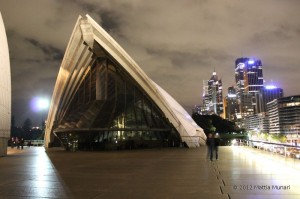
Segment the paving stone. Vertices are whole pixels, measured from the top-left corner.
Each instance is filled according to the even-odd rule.
[[[175,198],[196,199],[200,198],[207,199],[278,199],[291,199],[300,198],[300,180],[299,161],[270,154],[263,151],[242,147],[221,147],[219,152],[220,160],[211,162],[206,159],[206,148],[190,149],[179,148],[121,151],[95,152],[67,152],[57,148],[50,149],[46,153],[43,147],[32,147],[22,150],[8,149],[8,156],[0,159],[0,198],[14,199],[23,198],[76,198],[95,199],[144,198],[148,199],[155,198],[171,199]],[[270,189],[263,188],[270,185]]]

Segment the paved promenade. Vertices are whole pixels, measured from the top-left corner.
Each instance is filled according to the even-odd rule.
[[[220,147],[220,160],[211,162],[206,159],[206,148],[194,149],[186,149],[182,148],[107,152],[68,152],[58,149],[52,149],[46,153],[43,147],[30,147],[23,150],[9,149],[7,157],[0,158],[0,198],[7,199],[47,198],[112,199],[153,199],[180,199],[264,199],[300,199],[300,160],[286,158],[253,149],[241,147]]]

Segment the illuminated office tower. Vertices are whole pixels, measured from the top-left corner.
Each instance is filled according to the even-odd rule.
[[[261,60],[256,59],[244,58],[238,58],[235,62],[235,71],[236,91],[239,107],[241,119],[249,115],[251,115],[255,113],[256,102],[255,99],[255,94],[260,92],[259,91],[263,88],[263,79],[262,64]]]
[[[244,92],[253,94],[259,92],[263,87],[263,77],[262,64],[261,60],[252,59],[248,58],[238,58],[235,62],[235,79],[237,87],[237,95]]]
[[[201,113],[204,115],[210,114],[209,112],[210,102],[210,98],[208,92],[208,80],[203,80],[203,90],[202,101],[203,105],[201,109]]]
[[[222,83],[221,79],[219,79],[216,72],[213,72],[213,73],[211,77],[207,82],[207,85],[205,85],[205,83],[203,88],[207,88],[207,90],[203,96],[203,101],[204,107],[205,107],[209,110],[207,111],[209,114],[213,114],[222,115],[223,113],[223,106],[222,87]]]

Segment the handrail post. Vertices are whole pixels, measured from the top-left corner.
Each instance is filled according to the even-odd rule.
[[[285,158],[287,155],[287,151],[286,146],[284,146],[284,150]]]

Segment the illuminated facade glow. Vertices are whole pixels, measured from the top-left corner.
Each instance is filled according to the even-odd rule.
[[[265,113],[260,113],[247,116],[245,122],[245,127],[247,131],[254,131],[268,133],[269,131],[269,119],[266,113],[264,112]]]
[[[11,77],[10,68],[9,53],[6,34],[5,31],[4,23],[3,22],[1,12],[0,14],[0,72],[0,94],[1,92],[0,99],[0,156],[6,156],[7,154],[7,146],[8,140],[10,136],[11,116]]]
[[[268,89],[273,89],[278,88],[276,86],[272,85],[266,85],[265,88]]]
[[[227,96],[230,98],[236,98],[238,96],[235,94],[228,94]]]
[[[269,123],[270,133],[282,133],[292,135],[298,135],[300,131],[300,95],[295,95],[297,96],[292,96],[279,98],[272,101],[267,104],[267,110],[269,114]]]
[[[254,60],[250,60],[249,59],[248,64],[254,64]]]
[[[146,148],[170,146],[179,146],[183,143],[190,148],[205,144],[206,137],[202,129],[197,125],[186,111],[165,91],[148,77],[135,62],[114,39],[97,24],[92,18],[88,16],[79,17],[72,34],[62,62],[54,90],[47,120],[45,136],[45,148],[51,147],[58,141],[68,149],[85,150],[100,150]]]
[[[239,107],[237,103],[237,97],[236,92],[234,87],[229,87],[228,89],[228,93],[226,97],[224,99],[224,118],[230,121],[236,121],[237,117],[237,113],[239,112]]]
[[[275,99],[281,98],[284,96],[283,91],[283,89],[279,88],[275,87],[277,86],[270,85],[272,86],[265,86],[258,94],[257,92],[255,96],[256,106],[256,111],[257,113],[266,112],[267,110],[267,103]]]

